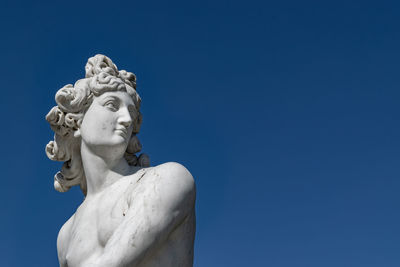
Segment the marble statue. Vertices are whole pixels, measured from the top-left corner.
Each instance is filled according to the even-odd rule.
[[[54,177],[54,186],[57,191],[65,192],[75,185],[79,185],[85,197],[83,201],[71,218],[62,226],[57,239],[57,249],[60,267],[187,267],[193,265],[193,250],[195,230],[195,184],[192,176],[186,168],[177,163],[170,162],[153,167],[149,166],[149,158],[146,154],[136,155],[142,148],[137,136],[143,118],[139,110],[141,100],[136,90],[136,77],[133,73],[118,69],[111,59],[103,55],[96,55],[88,60],[85,68],[86,76],[75,83],[66,85],[57,92],[55,98],[57,105],[51,109],[46,118],[55,134],[54,139],[46,147],[46,154],[52,160],[64,162],[61,169]]]

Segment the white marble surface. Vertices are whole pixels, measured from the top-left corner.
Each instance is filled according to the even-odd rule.
[[[149,168],[149,158],[146,154],[136,155],[142,148],[137,136],[141,125],[140,98],[136,91],[136,78],[134,74],[118,69],[108,57],[97,55],[89,59],[86,68],[86,78],[79,80],[73,85],[67,85],[58,91],[56,95],[57,104],[46,117],[55,133],[54,139],[46,147],[46,153],[50,159],[64,162],[62,169],[55,175],[54,186],[59,192],[66,192],[71,186],[79,185],[85,196],[84,200],[77,210],[60,230],[57,241],[57,248],[60,266],[65,267],[120,267],[124,266],[147,267],[187,267],[193,265],[193,249],[195,230],[195,184],[192,176],[186,168],[177,163],[170,162]]]

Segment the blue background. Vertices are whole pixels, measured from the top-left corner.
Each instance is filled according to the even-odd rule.
[[[243,266],[306,267],[400,266],[400,164],[399,116],[400,82],[400,6],[394,1],[204,1],[80,1],[25,1],[2,2],[0,11],[1,55],[0,68],[2,129],[0,135],[2,153],[1,174],[0,266],[57,266],[56,237],[59,229],[83,199],[78,187],[63,195],[53,190],[53,176],[61,165],[46,158],[43,147],[52,139],[52,133],[44,117],[54,104],[54,94],[59,88],[84,76],[84,65],[89,57],[99,53],[107,54],[119,67],[137,73],[138,90],[143,100],[144,123],[139,136],[145,153],[149,154],[153,165],[169,161],[181,162],[192,172],[197,184],[197,233],[195,247],[195,267]]]

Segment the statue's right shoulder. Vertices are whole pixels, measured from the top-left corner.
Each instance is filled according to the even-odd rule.
[[[58,234],[57,241],[57,251],[60,264],[60,266],[64,266],[60,263],[66,261],[67,247],[68,249],[69,239],[70,233],[75,214],[70,217],[70,218],[61,228]]]

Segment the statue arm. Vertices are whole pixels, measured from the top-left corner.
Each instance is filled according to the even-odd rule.
[[[57,251],[60,267],[68,267],[66,260],[66,245],[68,241],[70,229],[74,216],[74,214],[62,227],[59,232],[57,240]]]
[[[195,186],[192,175],[182,165],[175,163],[167,163],[156,167],[151,170],[148,179],[155,179],[151,183],[147,185],[145,191],[140,200],[135,199],[135,205],[132,205],[125,216],[126,218],[116,230],[105,247],[102,256],[98,259],[96,267],[101,267],[136,266],[168,238],[168,236],[175,228],[181,224],[194,208],[195,196]]]

